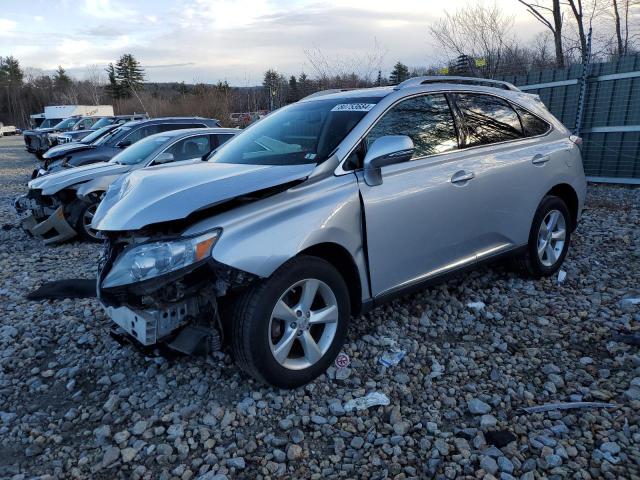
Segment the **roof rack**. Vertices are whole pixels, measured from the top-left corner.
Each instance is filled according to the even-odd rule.
[[[353,90],[355,90],[355,88],[338,88],[336,89],[329,89],[316,92],[302,98],[302,100],[318,97],[330,94],[343,92]]]
[[[521,91],[515,86],[508,82],[482,78],[458,76],[423,76],[419,77],[414,77],[402,82],[393,88],[397,90],[404,88],[430,84],[435,83],[448,83],[484,86],[514,91]]]

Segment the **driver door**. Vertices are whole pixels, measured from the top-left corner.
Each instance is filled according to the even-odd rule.
[[[382,167],[382,185],[368,186],[360,171],[358,179],[365,212],[366,238],[373,297],[388,293],[471,262],[475,259],[473,235],[479,211],[477,185],[472,181],[460,181],[465,172],[473,171],[473,160],[460,151],[456,125],[445,94],[428,94],[409,98],[400,102],[386,112],[364,139],[365,148],[377,138],[387,135],[407,135],[414,141],[415,149],[412,159],[403,163]]]

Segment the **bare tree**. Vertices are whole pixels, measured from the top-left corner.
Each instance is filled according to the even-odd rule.
[[[551,5],[544,5],[538,2],[530,2],[523,0],[517,0],[522,4],[526,6],[529,13],[537,20],[549,29],[553,35],[554,41],[556,64],[557,68],[563,68],[565,65],[562,37],[563,15],[560,0],[551,0]],[[547,18],[550,14],[551,18]]]
[[[505,15],[497,5],[486,5],[481,2],[472,6],[470,5],[453,13],[445,12],[444,17],[437,21],[430,29],[431,34],[435,41],[446,53],[456,55],[465,55],[482,58],[488,63],[483,74],[493,76],[503,69],[505,55],[515,47],[515,40],[512,34],[513,16]]]
[[[104,75],[104,69],[96,64],[90,65],[86,68],[85,80],[84,82],[86,86],[88,95],[91,99],[94,105],[99,105],[104,91],[104,85],[107,83]]]

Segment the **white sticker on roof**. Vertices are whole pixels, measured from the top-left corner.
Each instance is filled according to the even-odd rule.
[[[361,112],[367,112],[371,110],[375,105],[370,103],[350,103],[346,104],[339,104],[333,107],[331,111],[340,111]]]

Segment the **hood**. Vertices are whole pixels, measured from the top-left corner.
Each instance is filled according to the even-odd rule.
[[[30,189],[41,189],[43,195],[52,195],[63,189],[76,184],[92,180],[102,176],[118,174],[124,173],[130,170],[132,166],[105,162],[101,162],[80,167],[69,168],[31,180],[28,184]]]
[[[60,145],[53,147],[43,154],[43,158],[48,159],[59,157],[74,152],[82,150],[94,148],[90,145],[79,142],[69,143]]]
[[[93,227],[105,231],[117,231],[136,230],[151,224],[185,218],[190,214],[236,197],[308,177],[315,168],[315,164],[291,165],[286,166],[229,164],[223,163],[201,162],[194,164],[176,166],[169,168],[155,168],[138,170],[122,177],[112,184],[98,208],[92,223]]]

